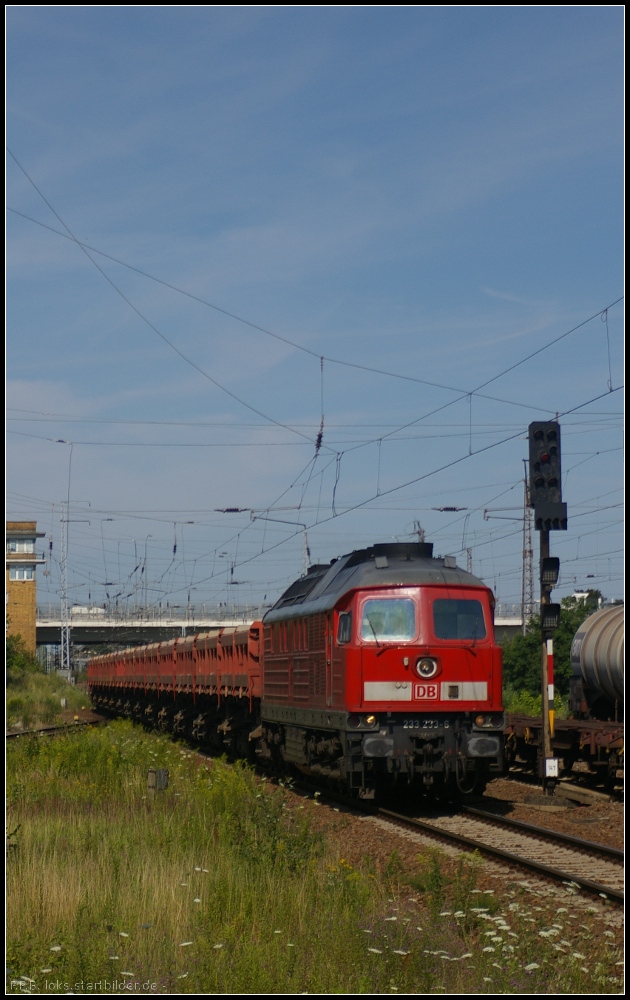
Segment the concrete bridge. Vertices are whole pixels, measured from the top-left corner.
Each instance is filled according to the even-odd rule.
[[[230,610],[216,609],[207,610],[159,611],[143,609],[113,612],[99,608],[74,608],[70,610],[71,642],[76,645],[95,645],[106,644],[132,646],[161,641],[225,627],[242,625],[261,617],[268,609],[256,607]],[[37,608],[36,641],[38,646],[59,645],[61,640],[61,608]]]
[[[132,646],[161,641],[225,627],[242,625],[261,618],[269,607],[254,606],[231,609],[203,607],[199,609],[189,608],[160,610],[140,608],[116,612],[96,607],[72,607],[70,619],[72,643],[76,645],[95,645],[106,644]],[[61,608],[53,607],[37,607],[36,640],[38,646],[59,645],[61,640]],[[499,643],[505,642],[522,629],[520,606],[498,606],[495,613],[495,634]]]

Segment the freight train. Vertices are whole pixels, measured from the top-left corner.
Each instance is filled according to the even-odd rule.
[[[464,795],[481,792],[487,781],[504,770],[501,649],[494,640],[492,591],[480,580],[457,566],[454,557],[434,558],[431,543],[375,544],[311,569],[288,588],[261,621],[95,657],[88,664],[89,687],[94,707],[153,723],[231,755],[247,756],[279,774],[294,771],[327,779],[354,796],[368,798],[395,785],[413,790]]]
[[[556,720],[552,742],[553,755],[559,759],[561,776],[580,774],[594,778],[609,790],[622,786],[624,766],[624,605],[613,605],[596,611],[584,621],[574,636],[571,647],[571,675],[569,693],[570,719]],[[506,718],[506,756],[511,766],[524,765],[534,772],[537,767],[542,733],[542,720],[514,714]]]

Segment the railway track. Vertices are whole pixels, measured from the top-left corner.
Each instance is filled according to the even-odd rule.
[[[624,891],[623,851],[538,827],[501,817],[470,807],[461,807],[458,812],[420,819],[385,809],[377,809],[376,814],[397,824],[427,833],[438,838],[534,872],[540,875],[608,899],[623,903]]]
[[[99,718],[88,720],[80,720],[57,726],[47,727],[37,730],[29,730],[6,733],[5,737],[6,741],[14,740],[19,738],[50,737],[62,736],[82,730],[88,727],[102,725],[106,724],[109,720],[105,718]]]

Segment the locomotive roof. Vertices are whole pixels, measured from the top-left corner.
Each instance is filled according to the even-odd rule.
[[[486,587],[481,580],[457,566],[454,557],[432,558],[433,543],[385,543],[354,551],[325,565],[312,566],[306,575],[293,583],[264,617],[266,623],[295,617],[296,612],[308,614],[328,610],[334,607],[342,596],[352,590],[368,588],[429,584]]]

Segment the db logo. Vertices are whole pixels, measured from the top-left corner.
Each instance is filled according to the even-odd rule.
[[[422,684],[416,683],[414,686],[414,699],[419,700],[438,700],[438,684]]]

